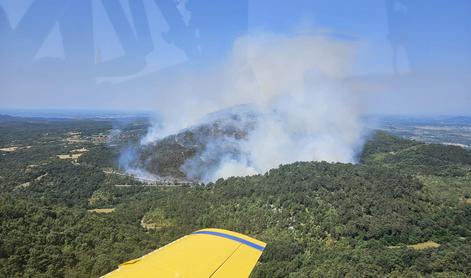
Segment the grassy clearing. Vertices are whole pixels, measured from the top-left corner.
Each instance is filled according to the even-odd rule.
[[[17,189],[22,188],[26,188],[30,186],[31,184],[31,182],[26,182],[21,184],[20,184],[16,186]]]
[[[65,154],[57,155],[58,158],[62,160],[76,160],[81,157],[84,153],[88,152],[88,149],[84,148],[79,148],[81,149],[75,149],[70,151],[69,154]]]
[[[429,241],[421,243],[419,243],[412,245],[407,245],[407,247],[417,250],[423,250],[428,249],[437,248],[441,245],[433,241]]]
[[[44,173],[46,174],[41,175],[34,179],[37,181],[41,181],[44,177],[48,176],[48,173]]]
[[[406,245],[407,248],[410,248],[416,250],[423,250],[436,248],[440,247],[440,244],[430,240],[428,241],[411,245]],[[393,249],[397,249],[403,247],[401,246],[388,246],[388,248]]]
[[[14,152],[19,148],[17,147],[7,147],[5,148],[0,148],[0,151],[5,152]]]
[[[81,147],[83,148],[71,150],[71,153],[83,153],[88,152],[88,149]]]
[[[93,213],[105,214],[114,212],[115,208],[96,208],[98,209],[93,209],[87,211]]]
[[[81,155],[82,157],[83,153],[75,153],[73,154],[69,154],[57,155],[58,158],[62,160],[77,160]]]

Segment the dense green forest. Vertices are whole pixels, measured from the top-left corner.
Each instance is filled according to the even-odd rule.
[[[121,262],[138,257],[197,229],[212,227],[234,230],[265,241],[268,245],[251,277],[471,277],[471,152],[460,147],[421,143],[395,137],[383,132],[374,133],[366,143],[357,165],[320,162],[300,162],[281,166],[262,175],[218,180],[214,183],[179,186],[145,186],[131,177],[119,174],[117,162],[120,149],[139,138],[145,132],[146,122],[139,122],[121,127],[118,136],[108,136],[115,125],[110,121],[82,121],[22,122],[8,121],[0,124],[0,148],[16,148],[0,152],[0,277],[96,277],[115,269]]]

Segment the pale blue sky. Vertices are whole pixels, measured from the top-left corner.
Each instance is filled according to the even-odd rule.
[[[124,100],[107,101],[110,96],[96,92],[112,91],[123,82],[130,82],[137,92],[147,86],[144,80],[153,74],[165,75],[169,69],[178,65],[192,63],[202,67],[220,59],[230,50],[234,39],[249,33],[266,32],[294,35],[305,30],[322,30],[335,39],[355,42],[357,54],[351,75],[355,80],[367,80],[375,85],[388,84],[366,100],[379,113],[414,113],[469,114],[471,87],[468,80],[471,70],[471,0],[351,0],[296,0],[292,1],[278,0],[219,1],[203,0],[142,0],[142,5],[130,6],[130,0],[0,0],[0,75],[0,108],[104,108],[128,108]],[[152,109],[145,103],[133,109]],[[34,7],[37,13],[28,14]]]

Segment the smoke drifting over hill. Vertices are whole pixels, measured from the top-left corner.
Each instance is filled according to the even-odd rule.
[[[318,36],[300,35],[290,37],[272,34],[266,34],[240,38],[235,42],[233,50],[226,62],[205,71],[183,70],[168,87],[158,89],[163,93],[156,108],[162,116],[164,122],[155,122],[141,143],[143,148],[176,133],[194,126],[217,123],[219,129],[227,123],[227,117],[218,118],[222,113],[207,114],[244,104],[231,112],[239,117],[230,117],[230,127],[240,131],[240,136],[220,134],[216,136],[205,136],[200,148],[181,165],[180,169],[190,178],[211,181],[221,177],[238,176],[262,173],[281,164],[299,161],[323,160],[331,162],[354,162],[356,153],[361,146],[363,129],[360,118],[361,114],[357,101],[343,81],[348,73],[353,53],[353,46],[349,43]]]

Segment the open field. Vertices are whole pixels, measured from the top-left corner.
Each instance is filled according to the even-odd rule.
[[[435,117],[431,118],[423,117],[389,116],[391,117],[383,117],[378,120],[381,124],[381,129],[396,135],[409,139],[430,143],[437,143],[451,145],[471,149],[471,117]]]
[[[0,151],[5,152],[13,152],[17,150],[19,148],[17,147],[7,147],[3,148],[0,148]]]
[[[106,214],[111,213],[115,211],[115,208],[99,208],[95,209],[91,209],[87,211],[90,212],[102,214]]]
[[[73,154],[67,154],[57,155],[58,158],[64,160],[76,160],[82,156],[82,153],[77,153]]]
[[[440,247],[440,244],[437,243],[433,241],[430,240],[425,242],[415,244],[407,245],[405,246],[408,248],[410,248],[416,250],[423,250],[432,249]],[[394,249],[401,248],[401,246],[389,246],[388,248]]]

